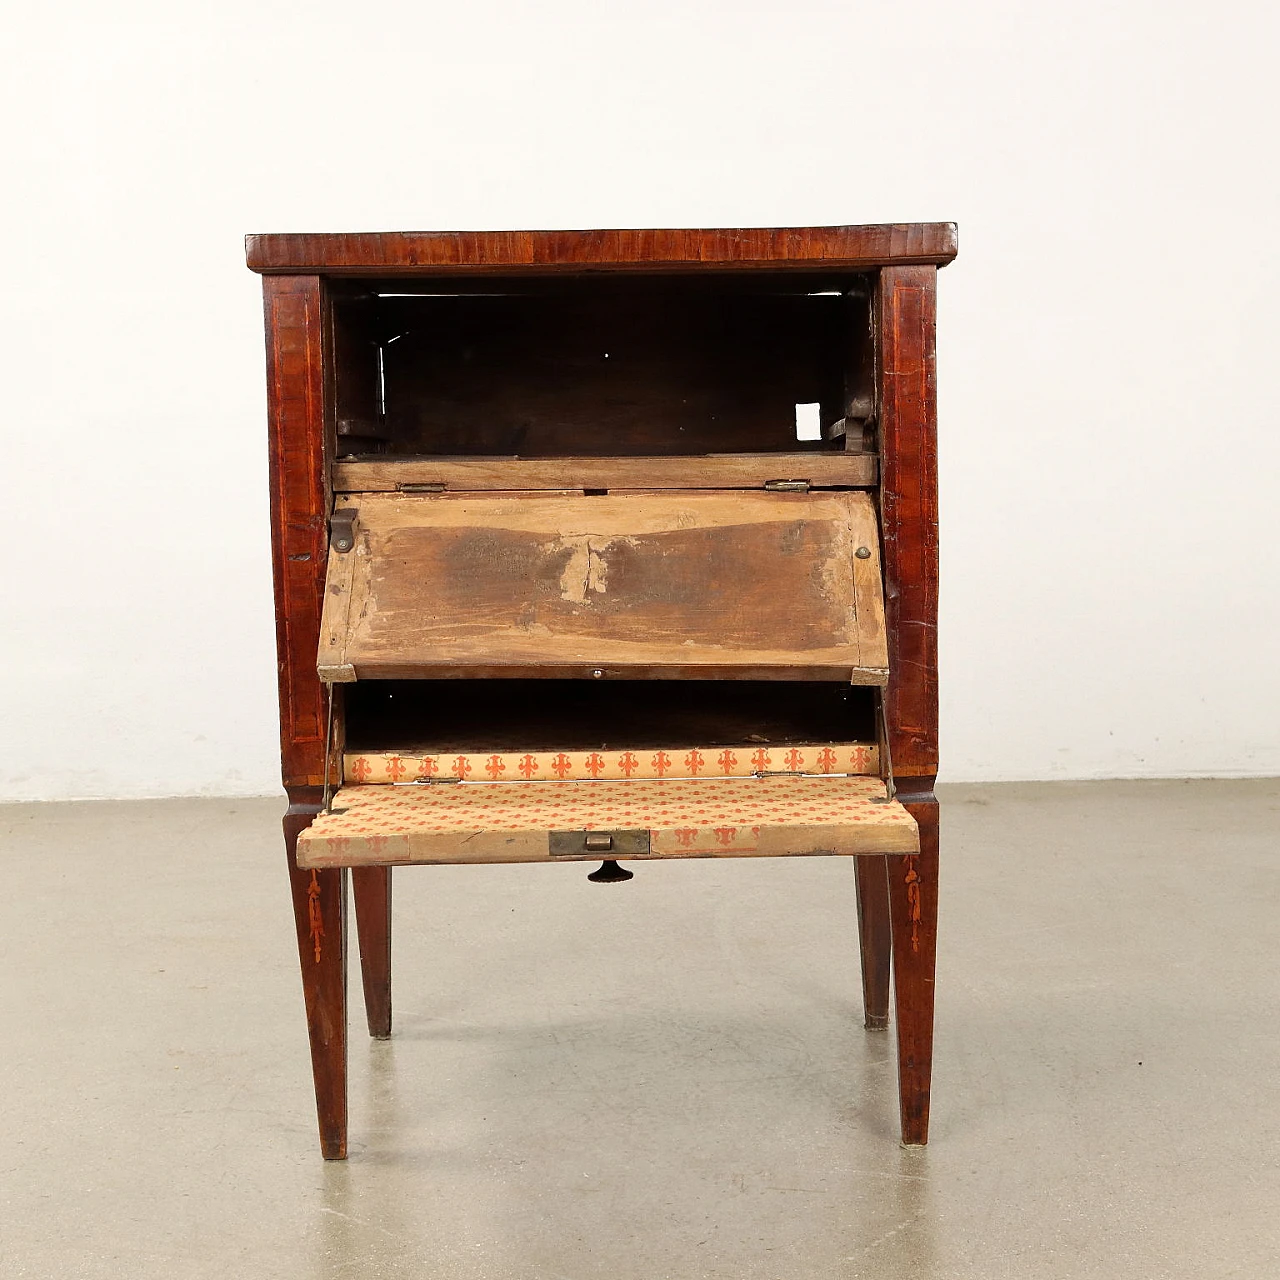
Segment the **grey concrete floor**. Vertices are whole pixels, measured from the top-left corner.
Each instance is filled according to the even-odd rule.
[[[1280,782],[1196,782],[946,788],[933,1140],[923,1152],[898,1146],[892,1037],[861,1030],[852,869],[844,860],[700,861],[643,866],[625,886],[588,885],[583,866],[407,869],[396,873],[395,1039],[366,1040],[358,984],[352,984],[352,1159],[326,1166],[317,1152],[297,966],[274,800],[11,806],[0,810],[0,1275],[6,1277],[782,1277],[1268,1277],[1280,1275]]]

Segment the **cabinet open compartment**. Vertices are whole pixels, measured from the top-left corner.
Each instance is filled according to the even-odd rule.
[[[510,278],[331,281],[332,414],[338,462],[421,462],[426,459],[668,458],[727,454],[816,455],[873,453],[874,386],[869,283],[864,274],[845,272],[776,275],[755,272],[689,276]]]
[[[835,683],[795,682],[650,681],[643,684],[562,680],[364,681],[342,687],[341,751],[343,780],[359,784],[429,783],[451,778],[472,781],[548,781],[609,779],[750,777],[785,773],[877,775],[881,767],[872,688]]]

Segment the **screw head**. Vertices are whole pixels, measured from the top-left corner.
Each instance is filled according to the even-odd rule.
[[[350,548],[351,544],[350,540],[343,538],[341,538],[335,541],[335,547],[339,550],[345,551]]]
[[[871,553],[870,549],[865,546],[861,546],[856,549],[855,554],[858,559],[866,559],[870,557]]]

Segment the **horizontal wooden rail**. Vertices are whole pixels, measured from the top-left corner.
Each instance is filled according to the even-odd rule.
[[[448,491],[627,489],[759,489],[772,480],[807,480],[813,488],[870,487],[877,482],[878,460],[875,455],[823,452],[646,457],[576,457],[531,459],[504,457],[387,457],[376,460],[340,461],[333,468],[333,489],[339,492],[393,492],[400,488],[442,485]]]

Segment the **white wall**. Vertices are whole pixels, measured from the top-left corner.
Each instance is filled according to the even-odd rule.
[[[259,281],[242,267],[245,231],[795,224],[953,219],[961,225],[961,257],[940,276],[940,373],[945,592],[943,605],[944,753],[948,779],[1280,773],[1277,674],[1277,232],[1275,23],[1266,4],[741,3],[338,3],[121,3],[46,3],[11,19],[0,66],[5,122],[2,307],[5,601],[0,632],[0,795],[16,798],[267,792],[277,788]]]

